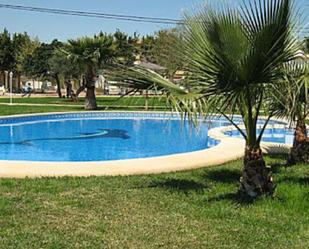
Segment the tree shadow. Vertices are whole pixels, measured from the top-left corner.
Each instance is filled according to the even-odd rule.
[[[247,207],[253,204],[259,200],[263,198],[267,198],[278,199],[279,201],[283,201],[274,196],[263,196],[255,198],[248,197],[248,196],[243,193],[239,191],[236,192],[232,192],[219,195],[209,198],[206,201],[207,204],[211,204],[216,202],[225,201],[230,201],[236,208]]]
[[[280,160],[287,160],[288,158],[288,154],[272,154],[269,156],[271,159]]]
[[[230,201],[236,204],[238,204],[240,201],[240,197],[239,193],[235,192],[230,192],[232,193],[227,193],[214,196],[215,197],[207,198],[206,202],[209,204],[216,203],[214,202],[226,201]]]
[[[267,155],[268,159],[266,157],[266,164],[271,167],[272,174],[273,173],[279,173],[282,168],[286,168],[289,167],[288,162],[288,154],[282,154],[282,153],[277,154],[279,153],[275,154]],[[283,162],[280,162],[281,161]]]
[[[267,166],[268,164],[271,168],[271,171],[273,174],[280,173],[281,169],[289,167],[289,166],[286,162],[284,163],[268,163]]]
[[[216,182],[227,183],[234,183],[239,181],[241,174],[242,173],[238,170],[234,169],[233,170],[229,169],[216,169],[218,170],[207,171],[204,175],[205,178]]]
[[[162,188],[175,191],[182,192],[186,194],[193,191],[200,194],[204,193],[205,189],[209,188],[207,185],[197,182],[193,180],[179,179],[173,178],[169,178],[167,179],[155,181],[149,184],[148,187],[151,188]]]
[[[280,183],[285,182],[289,182],[293,184],[308,185],[309,185],[309,177],[286,177],[282,178],[279,182]]]

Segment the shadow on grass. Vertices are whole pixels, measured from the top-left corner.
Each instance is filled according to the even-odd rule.
[[[265,197],[274,199],[274,197],[270,196],[265,196],[257,198],[252,198],[245,195],[239,191],[234,191],[236,192],[232,192],[219,195],[209,198],[206,201],[207,204],[211,204],[217,202],[225,201],[229,201],[235,205],[235,207],[247,207],[254,203],[258,200]]]
[[[281,154],[272,154],[268,160],[266,161],[267,163],[271,168],[273,173],[277,173],[281,171],[280,170],[281,168],[285,168],[289,166],[287,162],[288,156],[289,155]]]
[[[207,180],[211,180],[216,182],[225,183],[235,183],[239,181],[241,174],[242,173],[238,170],[234,169],[233,170],[229,169],[216,169],[218,170],[207,171],[204,176]]]
[[[272,154],[269,156],[271,159],[278,160],[282,160],[286,161],[288,159],[288,155],[286,154]]]
[[[277,174],[281,172],[283,168],[284,169],[285,169],[290,166],[287,165],[287,163],[268,163],[267,166],[268,164],[271,168],[271,172],[274,174]]]
[[[279,181],[280,183],[287,182],[294,184],[307,185],[309,185],[309,177],[285,177],[283,178]]]
[[[170,190],[175,190],[179,192],[183,192],[183,193],[187,194],[192,191],[196,192],[197,193],[204,193],[204,190],[208,188],[208,186],[204,184],[197,182],[193,180],[180,179],[172,178],[167,178],[169,179],[165,179],[152,182],[148,187],[153,188],[162,188]]]

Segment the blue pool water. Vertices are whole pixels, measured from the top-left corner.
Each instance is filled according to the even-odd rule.
[[[208,137],[208,130],[211,128],[230,124],[223,118],[217,118],[210,121],[201,121],[198,130],[190,125],[186,122],[182,123],[178,116],[174,114],[167,115],[163,114],[119,113],[74,113],[72,114],[58,114],[35,116],[28,116],[13,118],[4,118],[0,119],[0,160],[52,161],[97,161],[152,157],[173,154],[188,152],[204,149],[215,146],[218,142],[213,139]],[[235,122],[240,122],[240,120],[235,120]]]
[[[266,142],[270,142],[287,144],[293,145],[294,134],[294,130],[292,129],[282,129],[284,128],[278,129],[279,128],[275,129],[266,129],[264,132],[263,136],[262,141]],[[224,133],[227,135],[229,135],[235,137],[242,137],[240,133],[241,132],[234,130],[236,131],[229,131]],[[259,134],[261,130],[257,130],[257,134]]]

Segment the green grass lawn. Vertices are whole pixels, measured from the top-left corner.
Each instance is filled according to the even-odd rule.
[[[100,108],[106,108],[110,107],[114,109],[117,108],[127,108],[131,106],[131,108],[140,109],[144,109],[145,105],[145,98],[140,96],[134,97],[125,97],[121,98],[118,96],[112,96],[108,97],[97,97],[97,102]],[[13,99],[13,102],[21,104],[21,103],[32,104],[48,104],[71,105],[83,105],[85,99],[80,97],[78,102],[73,102],[69,99],[64,98],[48,97],[42,97],[18,98],[18,97]],[[163,97],[149,97],[148,104],[150,108],[155,109],[166,109],[166,99]],[[9,98],[0,98],[0,103],[9,103]]]
[[[239,203],[236,196],[241,169],[241,160],[221,166],[185,172],[148,176],[111,177],[26,179],[22,180],[0,179],[0,248],[140,248],[253,248],[309,248],[309,165],[300,165],[288,168],[275,166],[274,178],[278,184],[276,196],[272,198],[264,198],[250,204]],[[284,162],[279,158],[266,158],[269,164]]]
[[[37,104],[32,106],[24,105],[18,105],[14,106],[0,105],[0,116],[6,115],[35,113],[52,112],[80,111],[84,111],[83,105],[84,99],[80,97],[79,102],[75,103],[67,99],[63,99],[52,97],[36,97],[34,98],[14,98],[13,101],[14,103],[25,104]],[[116,97],[98,97],[97,99],[99,110],[137,110],[141,111],[145,110],[145,99],[142,97],[126,97],[122,98]],[[165,98],[151,97],[148,102],[149,106],[149,110],[155,110],[162,111],[167,110],[165,103]],[[10,99],[6,98],[0,98],[0,103],[8,103]],[[52,104],[67,105],[65,106],[46,106],[46,104]]]
[[[71,106],[64,107],[60,106],[60,107],[47,106],[41,105],[43,106],[6,106],[0,105],[0,116],[8,115],[23,114],[39,113],[50,112],[57,112],[76,111],[81,111],[85,110],[81,107],[75,106],[77,107],[69,107]]]

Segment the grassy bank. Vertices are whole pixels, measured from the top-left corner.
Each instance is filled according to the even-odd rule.
[[[121,98],[118,96],[111,96],[107,97],[97,97],[97,101],[98,105],[102,108],[115,107],[115,106],[120,107],[126,107],[130,106],[138,108],[144,108],[146,104],[146,101],[144,97],[136,96],[138,97],[125,97]],[[84,101],[84,98],[79,98],[77,102],[72,102],[70,99],[53,97],[37,97],[25,98],[17,97],[13,99],[13,103],[26,104],[48,104],[71,105],[83,105]],[[166,99],[163,97],[150,97],[148,100],[149,107],[154,108],[166,108]],[[9,103],[9,98],[0,98],[0,103]]]
[[[0,116],[6,115],[23,114],[35,113],[52,112],[80,111],[84,111],[83,105],[84,101],[84,98],[80,98],[78,102],[73,102],[68,99],[62,99],[54,97],[37,97],[33,98],[14,98],[12,103],[24,104],[28,105],[15,105],[11,106],[5,105],[0,105]],[[142,97],[126,97],[122,98],[116,97],[98,97],[97,102],[100,110],[134,110],[141,111],[145,110],[145,99]],[[148,99],[149,110],[153,110],[162,111],[167,110],[165,103],[166,103],[164,98],[152,97]],[[9,103],[9,98],[0,98],[0,103]],[[60,106],[48,106],[48,104],[58,105]],[[34,104],[30,107],[29,104]]]
[[[149,176],[112,177],[70,178],[55,179],[51,178],[18,180],[8,179],[0,179],[0,248],[146,248],[287,248],[309,248],[309,165],[300,165],[290,168],[276,167],[274,177],[278,185],[276,198],[261,199],[252,204],[245,204],[238,201],[235,195],[241,170],[241,161],[235,161],[222,166],[186,172]],[[284,162],[279,158],[267,158],[268,163],[275,164]]]
[[[10,115],[21,114],[41,113],[48,112],[57,112],[76,111],[83,111],[83,108],[81,107],[75,106],[77,107],[65,106],[56,107],[50,106],[43,106],[45,105],[39,106],[6,106],[0,105],[0,116]]]

